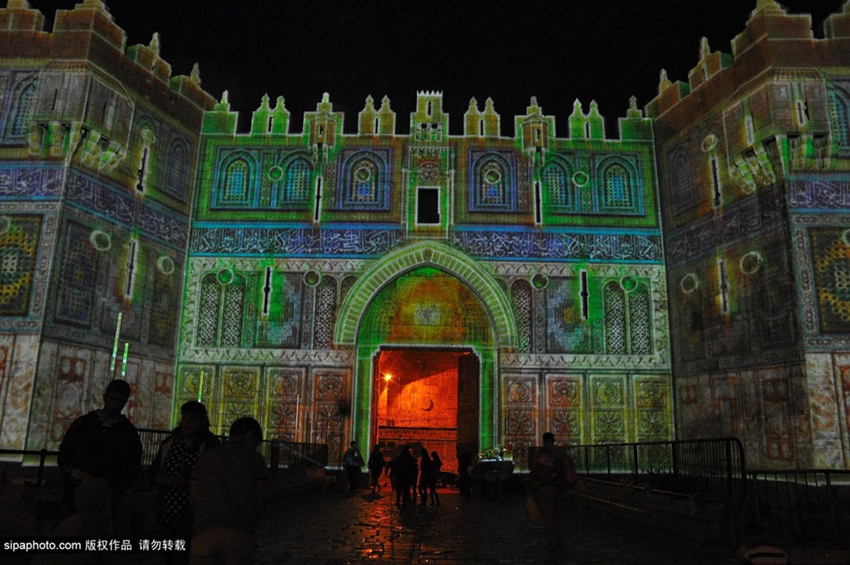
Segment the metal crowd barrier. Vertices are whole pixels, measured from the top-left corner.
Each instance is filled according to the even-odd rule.
[[[760,522],[773,536],[811,541],[850,542],[850,470],[796,469],[792,470],[747,470],[750,498],[750,519]]]
[[[707,439],[609,444],[583,445],[572,446],[568,449],[575,463],[577,472],[596,479],[688,495],[696,495],[703,499],[726,504],[741,505],[746,495],[745,467],[743,446],[736,437]]]
[[[277,440],[264,440],[259,448],[271,470],[295,470],[327,467],[328,462],[328,446],[324,444],[293,442]],[[159,430],[142,428],[137,429],[143,448],[142,467],[149,466],[155,458],[160,444],[172,434],[172,430]],[[219,439],[223,442],[227,440],[227,435],[219,435]]]

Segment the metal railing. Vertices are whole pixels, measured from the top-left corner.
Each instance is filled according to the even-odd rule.
[[[291,442],[275,440],[264,440],[259,449],[271,471],[284,470],[298,470],[319,469],[327,466],[329,457],[329,447],[325,444]],[[30,480],[26,480],[25,484],[32,486],[44,486],[47,481],[47,469],[56,469],[59,452],[54,450],[22,450],[0,449],[0,456],[9,455],[19,457],[23,467],[36,467],[35,476]],[[156,457],[160,444],[172,434],[172,430],[137,429],[142,446],[142,469],[149,467]],[[146,473],[140,473],[141,488],[148,487]],[[221,441],[225,441],[227,436],[218,436]],[[56,480],[54,476],[51,481]]]
[[[327,444],[288,442],[276,440],[264,441],[260,448],[271,471],[283,469],[290,470],[297,470],[318,469],[327,467],[329,456],[329,448]]]
[[[772,536],[810,541],[850,542],[850,533],[846,530],[850,523],[850,470],[803,469],[799,470],[751,470],[746,473],[749,485],[749,519],[761,523]]]
[[[0,449],[0,456],[5,455],[21,456],[28,458],[38,457],[38,462],[35,479],[32,481],[25,481],[26,485],[39,487],[45,485],[45,476],[46,468],[51,467],[57,467],[56,459],[59,453],[58,451],[51,451],[46,449],[36,450],[20,450]],[[48,459],[53,459],[49,463]]]
[[[736,437],[709,439],[570,446],[569,451],[574,460],[577,472],[596,479],[629,484],[636,487],[643,487],[691,496],[697,496],[702,499],[728,504],[741,505],[746,495],[745,467],[743,446]]]
[[[295,470],[327,467],[328,462],[328,446],[324,444],[293,442],[277,440],[264,440],[259,448],[270,470]],[[143,450],[142,463],[143,467],[149,466],[154,460],[160,444],[172,434],[173,430],[162,430],[139,428],[138,431]],[[227,440],[227,435],[218,435],[219,439],[222,443]]]

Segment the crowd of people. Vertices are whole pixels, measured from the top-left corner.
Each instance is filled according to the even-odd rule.
[[[179,424],[160,445],[148,472],[150,482],[157,486],[156,517],[162,538],[185,540],[186,550],[165,553],[165,562],[174,564],[251,563],[254,548],[253,535],[264,499],[263,489],[270,472],[258,450],[263,436],[260,424],[251,417],[238,418],[231,426],[226,442],[211,432],[207,408],[199,401],[188,401],[181,406]],[[118,504],[141,472],[142,446],[138,432],[123,412],[132,392],[127,381],[115,380],[107,385],[102,397],[102,407],[77,418],[68,429],[60,446],[59,463],[65,482],[64,511],[52,534],[66,537],[107,538],[114,534]],[[356,442],[352,441],[343,458],[350,493],[355,492],[363,465],[368,467],[369,484],[373,493],[380,491],[382,478],[391,484],[397,506],[413,504],[437,506],[441,504],[438,490],[443,464],[439,454],[420,446],[416,454],[411,446],[403,445],[389,462],[377,444],[365,462]]]
[[[158,486],[156,514],[161,536],[166,539],[185,540],[186,551],[164,552],[166,562],[199,565],[216,563],[239,564],[252,562],[254,550],[253,536],[264,500],[264,484],[270,472],[258,449],[263,437],[261,426],[253,417],[241,417],[233,422],[226,441],[222,443],[210,430],[210,423],[205,405],[195,400],[182,404],[180,424],[161,444],[148,472],[152,483]],[[108,384],[103,395],[103,406],[80,417],[71,424],[60,445],[58,465],[63,473],[65,488],[63,517],[51,533],[56,536],[95,539],[110,538],[114,533],[118,503],[136,480],[141,470],[142,446],[137,430],[122,412],[131,394],[130,386],[124,380],[114,380]],[[75,556],[61,555],[60,563],[96,563],[96,552]],[[43,556],[42,563],[51,563],[51,556]]]
[[[166,563],[197,565],[252,563],[255,546],[253,536],[264,501],[264,484],[270,472],[258,449],[263,437],[261,426],[253,417],[242,417],[233,422],[225,443],[212,433],[206,407],[196,400],[182,404],[179,424],[161,444],[148,470],[150,482],[158,487],[156,514],[162,538],[185,540],[185,550],[164,553]],[[58,463],[64,478],[65,492],[63,500],[66,510],[51,534],[58,537],[101,539],[115,535],[116,509],[141,472],[142,446],[137,430],[122,412],[132,392],[124,380],[113,380],[104,390],[102,407],[77,418],[68,429],[60,446]],[[376,444],[365,461],[355,440],[342,456],[350,493],[356,491],[364,464],[367,468],[372,493],[380,492],[382,478],[390,480],[396,506],[419,505],[441,506],[437,485],[441,483],[443,464],[438,452],[403,444],[388,463],[380,446]],[[565,508],[577,480],[574,463],[565,449],[556,445],[553,433],[543,433],[543,446],[529,451],[528,518],[544,527],[550,559],[557,563],[564,555]],[[768,542],[762,528],[756,523],[751,538],[739,548],[738,563],[788,563],[786,553]],[[68,556],[39,555],[35,565],[58,563],[97,564],[96,553]],[[458,491],[468,496],[470,456],[462,453],[459,457]]]

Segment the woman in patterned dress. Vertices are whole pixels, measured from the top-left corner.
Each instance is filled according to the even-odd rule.
[[[191,538],[191,528],[192,522],[189,501],[190,482],[189,477],[193,466],[200,453],[206,448],[219,444],[219,439],[209,431],[209,421],[205,406],[198,401],[188,401],[181,406],[181,421],[170,437],[162,442],[156,457],[150,468],[150,476],[153,483],[159,486],[159,494],[157,502],[157,516],[161,532],[165,539],[186,540],[186,552],[166,552],[166,561],[170,563],[187,563],[189,554],[188,545]]]

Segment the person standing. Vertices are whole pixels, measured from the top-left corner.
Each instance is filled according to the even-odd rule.
[[[395,489],[396,500],[395,504],[399,507],[410,502],[410,474],[409,472],[411,461],[415,470],[416,463],[412,459],[407,445],[402,445],[397,456],[392,460],[390,471],[390,477]]]
[[[380,444],[376,444],[373,450],[370,454],[367,466],[369,470],[372,492],[380,491],[380,479],[384,466],[384,456],[380,448]]]
[[[574,487],[575,479],[575,470],[571,459],[563,448],[556,445],[554,434],[547,432],[543,434],[543,446],[529,453],[530,484],[531,494],[538,509],[547,540],[547,548],[550,559],[561,562],[564,558],[562,551],[563,547],[561,536],[564,500],[566,496],[565,490]]]
[[[420,498],[420,507],[426,507],[428,496],[428,489],[430,484],[433,468],[432,461],[426,448],[422,447],[420,450],[419,475],[419,480],[418,487]]]
[[[429,483],[429,487],[431,498],[431,506],[435,505],[440,506],[440,501],[437,489],[437,484],[441,477],[441,473],[442,463],[441,459],[436,451],[431,452],[432,470]]]
[[[252,417],[242,417],[233,422],[227,442],[205,450],[199,456],[191,474],[190,500],[193,525],[193,536],[190,547],[190,565],[246,565],[253,562],[254,546],[253,534],[257,524],[264,500],[264,485],[269,476],[269,471],[263,458],[257,450],[262,440],[262,430],[259,423]]]
[[[361,471],[361,469],[364,464],[364,460],[358,447],[356,441],[351,441],[349,447],[344,454],[343,460],[348,480],[350,493],[354,493],[356,490],[357,481]]]
[[[102,477],[107,481],[112,491],[112,507],[117,507],[120,498],[135,482],[141,467],[142,445],[136,428],[122,413],[131,393],[130,385],[124,380],[113,380],[107,386],[103,394],[103,407],[92,411],[76,419],[67,430],[59,447],[58,465],[63,474],[65,490],[64,501],[71,513],[80,509],[74,507],[74,493],[82,482],[93,477]]]
[[[149,469],[150,481],[159,487],[156,511],[161,533],[165,538],[186,540],[190,545],[192,524],[189,500],[191,471],[198,457],[205,449],[220,444],[219,439],[208,430],[210,424],[205,406],[197,401],[188,401],[181,406],[181,421],[170,437],[161,443],[155,459]],[[188,561],[189,552],[165,552],[167,563],[184,563]]]

